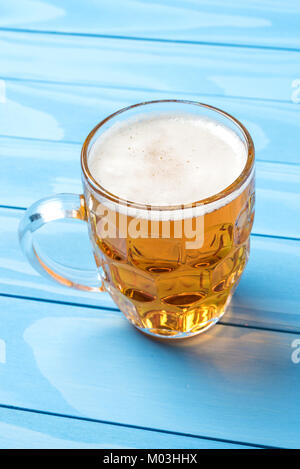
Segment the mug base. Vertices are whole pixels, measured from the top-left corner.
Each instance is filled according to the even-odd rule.
[[[152,329],[142,328],[138,326],[134,325],[139,331],[153,338],[169,340],[180,340],[185,339],[199,335],[205,332],[209,329],[216,324],[223,315],[203,326],[200,330],[196,331],[186,332],[181,332],[165,330],[166,331],[156,330],[158,331]]]
[[[199,335],[205,332],[216,324],[223,317],[226,312],[228,307],[231,300],[232,294],[227,299],[222,311],[218,316],[205,323],[201,324],[198,329],[194,329],[190,331],[180,331],[165,329],[157,329],[143,328],[135,324],[133,324],[139,331],[153,338],[169,340],[180,340],[185,339]]]

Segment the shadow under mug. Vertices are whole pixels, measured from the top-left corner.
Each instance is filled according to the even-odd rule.
[[[245,267],[249,254],[249,239],[254,217],[254,146],[250,135],[242,124],[224,111],[202,103],[179,100],[161,100],[142,103],[119,110],[102,121],[90,132],[83,145],[81,155],[82,178],[84,195],[60,194],[43,199],[35,203],[26,211],[19,228],[19,237],[23,250],[31,264],[42,274],[66,286],[88,291],[108,291],[116,304],[134,326],[150,335],[163,338],[181,338],[196,335],[206,330],[218,321],[223,315]],[[246,165],[237,179],[224,190],[210,197],[188,205],[148,206],[121,199],[117,195],[110,193],[95,180],[89,170],[88,163],[89,152],[97,138],[115,123],[150,113],[171,113],[186,112],[212,119],[230,128],[240,137],[247,151]],[[64,218],[73,218],[87,223],[97,269],[91,272],[67,267],[39,253],[34,243],[34,233],[47,223]],[[201,235],[194,244],[186,232],[185,226],[190,226],[194,237],[197,229],[201,230]]]

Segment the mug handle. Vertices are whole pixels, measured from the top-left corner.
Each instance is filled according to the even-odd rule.
[[[71,218],[83,221],[87,221],[85,200],[83,195],[71,194],[58,194],[40,200],[36,202],[27,209],[19,225],[19,239],[24,253],[32,266],[40,273],[46,277],[56,281],[62,285],[85,291],[103,291],[102,283],[97,269],[93,270],[84,270],[65,266],[51,259],[47,256],[39,254],[34,243],[34,233],[47,223],[62,219]]]

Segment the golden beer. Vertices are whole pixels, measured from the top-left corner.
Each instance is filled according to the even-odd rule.
[[[86,185],[87,212],[96,263],[101,272],[105,288],[132,324],[147,333],[164,337],[186,337],[203,331],[218,321],[223,314],[245,267],[249,254],[249,239],[254,217],[254,175],[252,162],[247,169],[247,175],[243,177],[229,190],[208,199],[212,203],[187,204],[178,209],[166,211],[165,207],[156,207],[157,220],[152,220],[151,206],[125,202],[109,194],[104,198],[94,185]],[[201,226],[202,233],[202,242],[200,246],[191,246],[183,228],[188,221],[191,227]],[[153,148],[148,145],[153,171],[160,165],[165,152]],[[132,198],[138,195],[140,181],[135,177]],[[132,236],[129,228],[132,224],[139,229],[138,236]],[[155,141],[155,134],[152,123],[147,131]],[[124,141],[120,139],[120,147],[123,154]],[[124,178],[129,178],[127,170],[125,167]],[[169,157],[166,175],[171,164]],[[116,190],[121,191],[121,180]],[[193,210],[193,215],[186,215],[189,211]],[[91,166],[91,174],[96,173]],[[133,128],[137,125],[135,120]]]
[[[254,216],[254,181],[252,177],[240,195],[224,206],[210,213],[204,215],[204,242],[202,247],[197,249],[187,249],[186,238],[177,239],[172,236],[168,239],[160,238],[154,239],[150,237],[152,228],[148,227],[148,237],[131,238],[128,234],[126,238],[101,236],[103,227],[102,216],[96,213],[104,213],[107,221],[107,213],[110,209],[104,206],[99,211],[99,201],[89,192],[90,208],[88,215],[90,220],[95,259],[102,272],[105,287],[121,310],[136,327],[155,335],[183,337],[201,332],[216,322],[223,314],[245,267],[249,254],[249,238]],[[159,233],[164,233],[164,225],[168,225],[171,235],[174,231],[174,226],[178,221],[159,221]],[[112,220],[119,217],[110,216]],[[128,224],[132,221],[128,216]]]
[[[254,215],[254,147],[251,137],[243,125],[227,113],[207,105],[188,101],[164,100],[138,104],[118,111],[105,119],[93,129],[84,142],[81,155],[84,195],[62,194],[39,201],[29,208],[20,225],[20,240],[30,262],[37,270],[63,284],[88,291],[106,290],[131,323],[143,332],[162,338],[184,338],[203,332],[217,322],[223,315],[246,265],[249,254],[249,241]],[[33,242],[33,233],[47,222],[63,218],[77,218],[87,222],[95,260],[98,270],[97,274],[65,267],[39,254]]]

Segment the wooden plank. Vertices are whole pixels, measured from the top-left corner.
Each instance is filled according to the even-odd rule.
[[[264,0],[260,2],[255,1],[231,2],[200,0],[164,0],[164,2],[149,2],[142,0],[138,2],[131,0],[119,0],[109,3],[104,0],[96,2],[91,0],[76,2],[76,9],[72,0],[66,0],[62,3],[58,0],[42,0],[37,3],[26,0],[10,0],[5,6],[4,11],[1,15],[0,27],[25,28],[31,30],[54,31],[88,34],[117,35],[172,40],[197,41],[240,44],[251,44],[261,46],[300,47],[298,28],[300,17],[299,2],[291,0],[284,2]]]
[[[246,449],[248,446],[233,444],[207,439],[154,431],[144,430],[123,426],[118,426],[96,422],[19,410],[14,410],[0,407],[0,449],[70,449],[143,448],[151,449],[162,448],[170,448],[174,449],[181,448],[191,449],[195,448],[220,449]]]
[[[117,312],[67,306],[26,300],[1,298],[1,339],[6,345],[6,362],[0,364],[1,374],[0,402],[4,404],[102,420],[228,440],[238,442],[284,447],[299,447],[299,433],[300,409],[298,403],[299,375],[299,335],[219,325],[198,338],[172,343],[166,343],[148,339],[137,331]]]
[[[245,324],[283,330],[300,331],[300,311],[298,274],[300,259],[299,241],[256,236],[251,236],[251,253],[248,265],[233,299],[232,307],[222,321],[228,323]],[[0,214],[0,294],[15,295],[40,299],[73,303],[95,307],[99,306],[111,309],[117,309],[107,293],[87,293],[60,286],[43,278],[31,268],[21,251],[17,237],[18,222],[24,211],[1,209]],[[64,262],[74,266],[86,268],[93,268],[94,264],[85,225],[77,221],[76,225],[72,223],[53,223],[42,233],[39,240],[42,247],[58,261]]]
[[[40,198],[60,192],[67,192],[82,193],[80,161],[80,145],[14,139],[10,138],[2,138],[0,153],[1,161],[0,188],[0,201],[1,205],[20,207],[26,207]],[[271,163],[257,161],[256,170],[257,197],[256,214],[254,233],[298,238],[300,233],[300,218],[294,216],[295,211],[300,210],[300,165]],[[274,217],[273,208],[275,204],[277,216]],[[31,185],[27,184],[30,179]]]
[[[164,429],[248,443],[290,447],[298,446],[299,411],[296,400],[299,383],[297,364],[292,357],[299,340],[297,334],[256,330],[254,326],[299,332],[298,257],[298,241],[253,237],[255,243],[251,275],[248,275],[250,263],[225,322],[198,340],[170,346],[145,339],[134,331],[115,310],[108,311],[1,297],[0,367],[3,383],[0,388],[0,402],[95,418]],[[238,103],[243,114],[246,105],[248,119],[259,136],[262,151],[270,162],[274,157],[271,149],[276,147],[275,161],[298,162],[296,105],[291,103],[292,84],[299,73],[299,54],[295,52],[267,51],[238,48],[175,44],[158,45],[148,42],[3,33],[1,68],[7,76],[37,80],[89,84],[92,92],[99,86],[122,87],[138,87],[139,93],[164,94],[169,93],[186,95],[187,90],[197,95],[200,83],[202,92],[214,99],[219,95],[250,98]],[[92,111],[88,119],[99,120],[99,103],[82,87],[75,87],[83,113],[75,124],[74,101],[68,92],[70,86],[56,85],[56,98],[69,103],[61,108],[46,94],[53,85],[31,83],[32,97],[20,94],[12,101],[7,93],[7,83],[2,81],[0,87],[0,111],[4,134],[47,139],[80,141],[84,126],[88,124],[85,100]],[[297,167],[263,162],[259,167],[258,195],[261,202],[255,228],[259,233],[295,237],[299,236],[299,220],[294,216],[299,203],[299,172]],[[53,301],[62,298],[97,305],[100,300],[95,296],[67,293],[55,285],[52,289],[26,266],[12,237],[8,251],[6,238],[1,257],[0,285],[6,295],[42,296]],[[25,425],[27,441],[38,438],[43,429],[51,445],[67,438],[68,431],[49,435],[49,422],[45,422],[39,430]],[[66,173],[65,179],[50,178],[58,186],[79,184]],[[5,422],[0,430],[13,436],[18,431],[15,424]],[[271,117],[270,129],[274,137],[269,144],[263,124]],[[4,236],[10,235],[13,224],[4,220]],[[72,259],[74,246],[67,243],[64,254]],[[73,226],[66,225],[63,241],[73,233]],[[288,101],[284,102],[250,102],[252,98]],[[38,96],[44,93],[48,107],[41,107]],[[107,108],[117,104],[119,98],[106,99]],[[105,294],[100,305],[114,308]],[[274,214],[268,207],[274,207],[274,200],[279,213],[274,225]],[[250,323],[252,328],[228,326],[228,323],[241,324]],[[88,247],[82,246],[83,257],[89,262]],[[21,158],[14,157],[18,171],[22,172]],[[133,437],[117,434],[114,441]],[[81,233],[73,241],[81,247]],[[48,235],[43,242],[54,248]],[[31,175],[37,165],[30,164]],[[43,167],[36,170],[36,176],[43,171]],[[67,168],[73,157],[70,153]],[[68,112],[73,117],[64,119]],[[24,84],[15,82],[14,87]]]
[[[162,91],[166,94],[184,92],[205,94],[291,101],[293,81],[299,78],[300,70],[299,64],[300,52],[275,50],[174,43],[165,43],[85,37],[24,33],[13,33],[0,31],[0,47],[1,53],[0,62],[1,78],[31,79],[65,83],[105,86],[115,88]]]
[[[239,99],[204,95],[199,93],[167,93],[136,90],[112,89],[95,87],[59,85],[21,81],[4,80],[2,84],[2,98],[0,89],[0,134],[6,136],[13,136],[34,139],[44,139],[55,141],[82,143],[91,129],[104,118],[116,110],[134,103],[148,100],[170,98],[179,98],[195,100],[213,105],[225,110],[241,120],[252,134],[256,148],[257,159],[266,161],[279,162],[300,163],[300,153],[298,139],[300,128],[300,122],[298,118],[299,104],[273,102],[245,99]],[[9,147],[13,143],[2,141],[1,152],[10,152]],[[46,152],[44,144],[41,151]],[[26,152],[25,143],[22,152]],[[59,156],[54,154],[53,159]],[[75,148],[78,153],[80,148]]]

